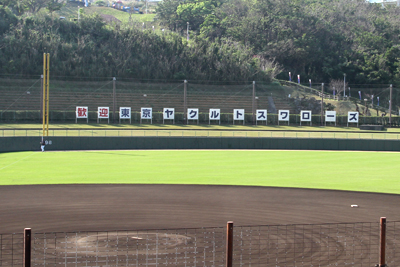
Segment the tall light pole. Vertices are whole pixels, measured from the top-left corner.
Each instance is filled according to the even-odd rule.
[[[346,73],[344,73],[344,87],[343,100],[344,100],[346,95],[345,94],[346,80]]]

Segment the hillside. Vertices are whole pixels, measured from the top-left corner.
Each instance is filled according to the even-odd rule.
[[[8,0],[0,0],[0,70],[3,75],[41,75],[42,52],[51,52],[52,75],[74,77],[119,77],[146,80],[195,80],[203,82],[216,81],[270,81],[275,78],[286,80],[289,72],[293,81],[297,75],[301,76],[303,83],[309,79],[318,84],[325,83],[327,91],[332,95],[334,82],[345,83],[344,88],[351,87],[354,93],[361,92],[360,99],[370,101],[379,97],[382,105],[387,107],[389,102],[389,84],[393,84],[393,109],[397,109],[400,99],[400,43],[400,8],[392,5],[382,8],[380,4],[371,4],[361,0],[348,1],[312,0],[165,0],[157,4],[156,14],[147,15],[129,14],[106,7],[83,7],[79,22],[74,21],[78,16],[78,4],[69,3],[56,14],[68,19],[55,21],[56,4],[53,9],[51,0],[42,0],[49,5],[43,5],[39,15],[35,6],[39,0],[32,0],[35,5],[30,7],[30,1],[22,0],[23,6]],[[96,13],[114,17],[123,23],[107,23]],[[135,6],[137,2],[123,1],[123,4]]]

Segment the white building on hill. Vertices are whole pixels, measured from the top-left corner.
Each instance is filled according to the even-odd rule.
[[[367,2],[372,3],[379,3],[383,5],[381,6],[390,5],[395,5],[400,6],[400,0],[367,0]]]

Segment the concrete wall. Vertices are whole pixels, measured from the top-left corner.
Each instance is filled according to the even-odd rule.
[[[311,150],[349,150],[372,151],[400,151],[400,142],[396,140],[336,139],[276,138],[260,138],[216,137],[49,137],[45,139],[49,143],[46,147],[46,150],[101,150],[124,149],[288,149]],[[27,151],[40,151],[40,137],[0,137],[0,152]]]

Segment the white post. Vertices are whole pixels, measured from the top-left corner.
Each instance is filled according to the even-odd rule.
[[[334,88],[333,86],[333,100],[335,100],[336,96],[335,86]]]
[[[346,79],[346,75],[344,72],[344,87],[343,100],[345,99],[345,93]]]
[[[256,102],[255,89],[255,81],[253,81],[253,85],[252,98],[252,121],[253,125],[255,120],[256,120],[255,114],[256,110],[254,109],[256,109],[256,105],[255,100]],[[243,119],[243,123],[244,125],[244,121]]]
[[[184,108],[183,106],[184,110],[184,114],[183,114],[184,116],[183,121],[184,119],[184,124],[188,124],[187,111],[187,80],[184,80]]]
[[[323,125],[323,114],[324,116],[323,112],[324,113],[323,101],[324,97],[323,99],[324,95],[324,83],[322,83],[321,86],[321,125]],[[325,127],[326,125],[326,120],[325,122]]]
[[[390,93],[389,108],[389,122],[391,128],[392,122],[392,89],[393,87],[391,83],[390,85]]]
[[[187,41],[189,41],[189,22],[187,22]]]

